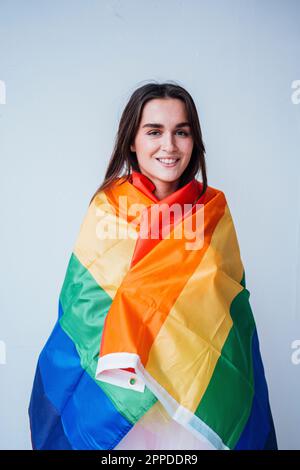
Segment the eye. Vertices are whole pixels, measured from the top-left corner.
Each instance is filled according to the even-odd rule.
[[[182,131],[178,130],[180,131],[177,132],[181,132],[186,136],[190,135],[187,133],[188,132]]]
[[[157,133],[160,131],[152,131],[148,133],[148,135],[152,135]]]

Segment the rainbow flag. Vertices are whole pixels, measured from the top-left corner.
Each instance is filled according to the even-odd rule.
[[[169,205],[159,204],[162,216],[153,211],[155,202],[126,181],[99,193],[88,208],[70,258],[59,299],[58,318],[53,330],[38,359],[29,408],[32,445],[34,449],[113,449],[147,411],[159,400],[171,417],[200,439],[210,443],[216,449],[277,449],[276,439],[257,333],[245,281],[245,274],[232,217],[223,192],[209,186],[203,197],[186,212],[180,212],[185,202],[185,188],[179,195],[177,210],[169,220],[163,216],[171,212]],[[158,237],[148,237],[154,226],[158,227]],[[191,241],[191,234],[197,237],[196,243]]]

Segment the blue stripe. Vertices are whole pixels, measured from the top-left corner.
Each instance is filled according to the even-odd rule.
[[[45,394],[39,368],[37,367],[34,380],[34,384],[29,407],[29,412],[32,446],[34,450],[70,450],[71,446],[65,435],[59,414],[47,398]]]
[[[259,346],[259,342],[256,328],[254,329],[252,343],[252,349],[253,367],[255,392],[250,415],[246,425],[236,446],[235,445],[235,450],[263,450],[268,442],[269,449],[277,450],[277,445],[272,416],[269,403],[268,390],[262,361]]]
[[[62,316],[64,312],[63,311],[62,305],[60,300],[59,298],[58,307],[58,318],[59,320]]]
[[[47,342],[40,355],[32,393],[29,411],[32,428],[32,439],[33,447],[37,449],[56,449],[69,448],[81,450],[97,449],[102,450],[113,449],[117,444],[133,426],[127,419],[120,414],[106,394],[81,367],[80,358],[73,342],[61,327],[58,320]]]

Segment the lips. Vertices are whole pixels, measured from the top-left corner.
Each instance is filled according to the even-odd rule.
[[[176,165],[179,160],[178,158],[169,157],[171,158],[162,157],[164,158],[156,158],[157,161],[159,161],[159,163],[165,167],[172,167],[176,166]]]

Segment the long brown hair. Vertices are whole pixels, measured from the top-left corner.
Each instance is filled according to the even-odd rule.
[[[108,187],[120,176],[125,176],[123,182],[129,179],[132,170],[140,172],[138,163],[136,153],[131,151],[130,146],[134,141],[140,122],[144,105],[151,99],[162,98],[174,98],[182,100],[185,104],[188,120],[191,126],[191,132],[194,143],[193,149],[190,161],[187,167],[181,176],[180,181],[179,188],[183,186],[196,177],[197,173],[201,170],[203,187],[201,195],[204,194],[207,188],[207,181],[205,157],[205,147],[202,138],[202,134],[196,106],[190,94],[181,86],[169,82],[167,83],[148,83],[135,90],[129,100],[121,116],[114,147],[103,181],[92,197],[90,203],[98,193]],[[126,170],[126,174],[124,175],[124,169]]]

